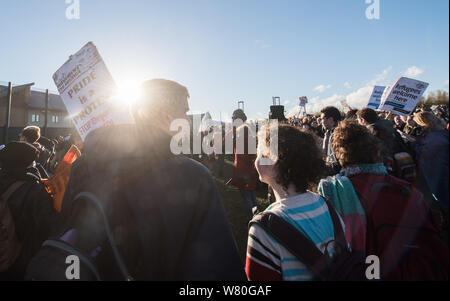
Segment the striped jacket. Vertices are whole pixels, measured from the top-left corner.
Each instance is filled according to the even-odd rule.
[[[246,265],[246,271],[248,279],[254,281],[311,281],[314,277],[302,262],[301,262],[261,228],[254,224],[249,231]],[[307,237],[312,240],[317,247],[324,253],[326,244],[330,241],[334,239],[334,229],[327,205],[323,199],[318,195],[312,192],[308,192],[304,194],[282,200],[271,205],[266,210],[277,215],[295,227]],[[333,250],[328,250],[332,254]]]

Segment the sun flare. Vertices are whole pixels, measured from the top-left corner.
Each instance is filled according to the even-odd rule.
[[[140,85],[138,81],[130,81],[128,82],[124,82],[118,85],[118,87],[112,98],[113,101],[117,104],[131,105],[132,104],[136,102],[139,98],[141,94]]]

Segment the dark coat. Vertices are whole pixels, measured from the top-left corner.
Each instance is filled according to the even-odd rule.
[[[405,151],[405,147],[403,145],[401,138],[394,127],[394,123],[388,120],[380,120],[375,123],[368,126],[373,132],[376,137],[380,139],[381,143],[382,153],[383,157],[389,157],[393,158],[395,153],[399,153]]]
[[[31,259],[37,252],[40,248],[43,242],[48,238],[59,223],[59,217],[53,206],[53,201],[40,181],[40,174],[36,168],[30,168],[26,170],[7,171],[3,170],[0,171],[0,194],[2,194],[13,184],[18,181],[26,181],[23,185],[10,196],[8,204],[15,223],[16,234],[19,241],[23,243],[21,253],[13,266],[7,271],[0,274],[0,280],[13,280],[18,281],[23,280],[26,267]]]
[[[448,212],[449,198],[449,132],[445,130],[441,130],[439,131],[432,131],[425,135],[418,138],[415,144],[416,160],[419,170],[416,186],[423,192],[425,196],[433,197],[438,203],[443,210]]]
[[[185,157],[164,156],[155,161],[155,155],[150,153],[141,155],[143,146],[129,134],[122,136],[116,127],[114,134],[102,133],[86,140],[84,155],[73,165],[71,178],[63,202],[63,211],[66,216],[70,216],[75,204],[71,203],[78,192],[87,191],[95,193],[103,202],[113,232],[122,232],[121,239],[117,239],[117,243],[132,276],[138,280],[246,280],[243,266],[214,181],[208,170],[202,165]],[[115,265],[112,258],[105,258],[99,261],[105,263],[100,268],[107,279],[120,280],[114,276],[114,271],[108,273],[107,268]],[[85,227],[94,235],[100,225]],[[91,148],[90,143],[95,140],[96,145]],[[139,147],[133,148],[132,143]]]

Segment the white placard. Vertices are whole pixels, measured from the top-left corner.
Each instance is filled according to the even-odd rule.
[[[383,111],[391,111],[399,115],[408,116],[412,113],[420,100],[420,99],[429,85],[428,83],[413,79],[403,77],[396,80],[392,86],[383,95],[379,109]]]
[[[367,108],[372,108],[370,109],[376,110],[380,107],[381,101],[383,94],[386,89],[386,87],[384,86],[375,86],[374,88],[371,96],[368,103]]]
[[[134,123],[128,110],[124,109],[125,105],[120,108],[111,101],[111,98],[117,89],[116,85],[96,47],[92,42],[88,42],[80,51],[70,57],[68,61],[53,75],[53,79],[75,127],[84,141],[89,132],[100,127],[118,124],[125,124]]]

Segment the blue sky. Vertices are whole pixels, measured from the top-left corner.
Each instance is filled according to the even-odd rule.
[[[244,100],[249,118],[266,118],[274,96],[280,96],[288,112],[296,106],[298,97],[305,95],[311,99],[310,112],[329,104],[338,104],[340,100],[347,99],[350,105],[361,106],[367,99],[374,84],[389,84],[395,79],[405,74],[430,83],[429,91],[444,89],[448,91],[449,67],[449,0],[380,0],[381,15],[379,20],[367,20],[365,11],[368,5],[364,0],[124,0],[80,0],[81,19],[68,21],[65,16],[67,5],[64,0],[0,0],[0,24],[2,40],[0,51],[0,81],[12,81],[17,84],[35,82],[37,88],[56,90],[52,80],[53,73],[73,54],[89,41],[94,41],[118,85],[154,78],[165,78],[177,81],[189,88],[191,96],[191,109],[195,111],[210,111],[215,119],[230,117],[239,100]]]

